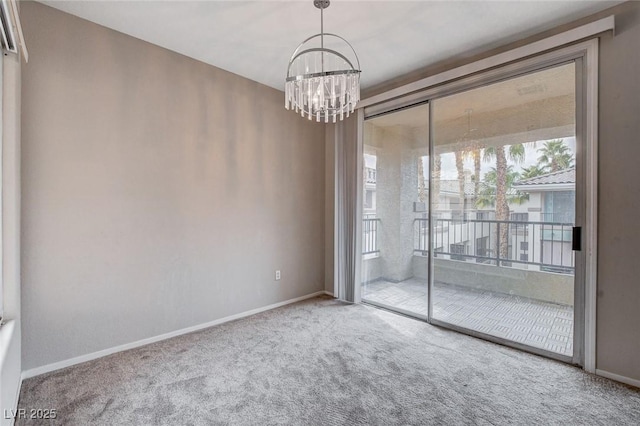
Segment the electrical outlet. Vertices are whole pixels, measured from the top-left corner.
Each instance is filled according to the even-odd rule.
[[[280,270],[276,270],[275,273],[275,279],[276,281],[281,279],[281,272]]]

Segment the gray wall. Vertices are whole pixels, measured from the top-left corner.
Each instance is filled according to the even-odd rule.
[[[319,291],[324,290],[324,184],[325,128],[284,109],[282,92],[36,3],[24,3],[22,18],[31,60],[23,67],[22,142],[23,366],[25,370],[198,324]],[[282,269],[282,281],[274,282],[274,269]]]
[[[633,2],[624,5],[616,16],[616,37],[606,36],[601,41],[600,57],[599,184],[599,226],[597,328],[597,368],[613,373],[640,380],[640,267],[638,245],[640,241],[640,224],[638,220],[640,209],[640,105],[640,2]]]

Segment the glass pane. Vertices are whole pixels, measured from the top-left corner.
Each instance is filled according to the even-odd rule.
[[[364,154],[362,291],[364,301],[408,314],[426,318],[428,311],[427,291],[428,285],[428,233],[427,218],[428,192],[428,105],[416,107],[366,120],[364,126]]]
[[[573,350],[574,254],[570,247],[575,215],[575,64],[568,64],[522,76],[432,101],[434,134],[434,162],[432,175],[434,271],[433,318],[461,327],[564,355],[572,356]]]

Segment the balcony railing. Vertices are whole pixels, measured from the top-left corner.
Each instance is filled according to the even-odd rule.
[[[364,175],[364,182],[366,183],[375,184],[377,179],[377,175],[376,177],[377,172],[375,168],[367,167],[365,167],[363,171]]]
[[[433,233],[434,256],[451,260],[472,261],[506,267],[517,265],[530,265],[538,267],[541,271],[574,274],[575,258],[572,249],[572,223],[552,222],[537,222],[517,220],[502,221],[494,220],[461,220],[457,218],[435,218],[436,223]],[[380,219],[370,214],[363,219],[363,255],[379,254],[379,238]],[[429,233],[428,218],[416,218],[414,222],[414,253],[428,256],[429,246]]]
[[[471,261],[509,267],[515,264],[538,266],[542,271],[573,274],[575,265],[573,252],[571,248],[573,223],[548,222],[481,220],[467,220],[463,221],[447,218],[436,218],[433,238],[434,256],[463,261]],[[428,219],[418,218],[415,222],[414,251],[427,256],[429,248],[429,232]]]
[[[379,253],[378,242],[378,226],[380,219],[373,217],[365,217],[363,220],[363,240],[362,238],[363,255],[374,254]]]

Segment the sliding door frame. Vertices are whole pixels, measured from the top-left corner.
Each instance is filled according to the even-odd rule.
[[[597,222],[597,143],[598,103],[597,99],[598,81],[598,37],[522,59],[517,57],[511,62],[505,59],[505,64],[481,71],[414,92],[410,92],[385,101],[379,96],[380,104],[365,99],[363,113],[359,117],[359,125],[361,130],[365,119],[395,111],[422,103],[429,102],[429,120],[433,114],[431,102],[436,99],[506,80],[522,75],[573,62],[576,67],[576,138],[582,152],[575,159],[579,163],[577,170],[583,170],[577,190],[584,197],[576,201],[581,209],[583,232],[582,237],[583,243],[581,252],[576,252],[576,267],[574,301],[582,306],[574,307],[575,343],[573,357],[568,357],[456,326],[433,318],[432,312],[433,274],[433,251],[431,233],[429,239],[430,250],[429,259],[429,284],[428,288],[429,306],[428,322],[481,338],[566,362],[583,366],[586,371],[595,372],[596,340]],[[429,124],[429,150],[430,174],[433,169],[433,126]],[[432,224],[431,209],[429,209],[429,223]],[[429,193],[429,205],[433,204]]]
[[[550,58],[533,58],[529,61],[513,64],[506,74],[493,76],[498,79],[489,79],[485,80],[480,76],[479,84],[471,87],[467,87],[463,85],[464,89],[458,90],[459,86],[457,82],[452,84],[446,91],[433,97],[432,102],[452,94],[462,93],[489,85],[564,65],[574,64],[575,72],[576,90],[575,94],[576,106],[575,114],[576,120],[576,177],[583,176],[584,163],[582,160],[585,143],[583,136],[584,132],[581,128],[582,123],[583,99],[582,93],[584,89],[583,82],[583,52],[578,54],[562,55],[558,57],[552,54]],[[477,331],[429,316],[430,323],[507,346],[513,347],[564,362],[582,366],[584,322],[584,274],[581,268],[584,264],[584,251],[576,251],[575,256],[574,293],[574,343],[572,356],[565,355],[517,342],[507,338],[495,336],[487,333]],[[575,226],[584,226],[582,222],[584,207],[584,184],[576,178],[576,219]],[[429,287],[433,288],[435,280],[435,270],[432,260],[429,275]],[[435,127],[432,123],[430,127],[430,147],[434,146],[435,142],[434,135]],[[433,259],[434,246],[431,246],[429,259]],[[429,299],[429,305],[433,306],[434,299]],[[432,170],[434,159],[432,155],[431,162]]]

